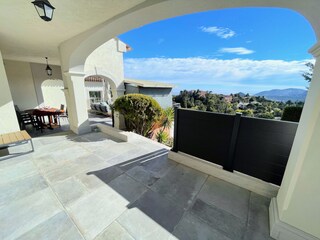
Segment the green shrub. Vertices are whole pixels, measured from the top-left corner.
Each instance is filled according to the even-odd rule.
[[[149,96],[141,94],[128,94],[118,98],[115,102],[113,106],[115,110],[119,112],[124,116],[126,127],[128,131],[133,131],[143,136],[150,136],[150,131],[153,125],[158,119],[161,116],[162,110],[160,106],[156,100]]]
[[[274,119],[274,114],[270,112],[266,112],[264,113],[260,113],[255,116],[259,118],[270,119]]]
[[[289,106],[284,109],[281,120],[288,121],[299,122],[301,115],[303,107],[293,106]]]
[[[243,116],[252,117],[254,116],[254,114],[252,110],[251,109],[241,110],[240,109],[235,111],[238,113],[242,113]]]
[[[162,113],[159,119],[158,125],[164,129],[162,130],[169,129],[170,129],[172,124],[174,120],[174,109],[172,107],[168,107],[168,108],[162,110]]]
[[[164,144],[168,141],[169,137],[168,133],[163,131],[159,131],[156,135],[156,138],[159,143],[164,143]]]

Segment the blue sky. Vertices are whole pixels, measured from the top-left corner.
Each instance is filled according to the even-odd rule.
[[[125,77],[130,78],[151,80],[171,83],[176,86],[175,92],[185,89],[193,89],[210,90],[214,92],[227,94],[241,91],[252,94],[261,91],[273,89],[296,88],[304,88],[308,85],[301,76],[301,72],[306,70],[304,64],[313,58],[307,51],[316,41],[313,31],[309,23],[299,14],[290,10],[274,8],[240,8],[236,9],[217,10],[182,16],[150,24],[120,35],[119,38],[134,49],[124,55],[125,71]]]

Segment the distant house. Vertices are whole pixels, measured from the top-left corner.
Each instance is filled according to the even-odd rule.
[[[174,86],[174,85],[170,84],[152,81],[142,80],[124,79],[125,90],[125,94],[136,93],[144,94],[152,97],[159,103],[162,108],[172,107],[172,90]]]
[[[245,103],[242,102],[238,103],[237,108],[243,110],[247,109],[247,107],[249,103]]]
[[[227,103],[231,103],[233,99],[234,98],[230,95],[226,95],[225,94],[224,99]]]

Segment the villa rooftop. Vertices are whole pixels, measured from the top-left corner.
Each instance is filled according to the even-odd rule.
[[[149,88],[171,88],[176,87],[172,84],[166,83],[153,81],[145,80],[128,79],[124,79],[124,83],[128,84],[132,84],[140,87]]]
[[[13,155],[19,152],[28,150],[26,144],[10,149],[12,158],[0,157],[0,229],[0,239],[131,239],[222,239],[226,240],[241,239],[269,239],[268,210],[270,199],[264,197],[175,162],[168,158],[168,149],[164,146],[139,136],[132,138],[126,143],[99,132],[80,135],[62,133],[49,136],[34,138],[35,152],[23,155]]]

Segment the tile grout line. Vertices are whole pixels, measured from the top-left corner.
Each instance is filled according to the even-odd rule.
[[[127,211],[128,210],[124,211],[114,222],[118,223],[128,234],[131,238],[132,237],[132,239],[136,240],[136,238],[132,236],[133,235],[124,227],[126,226],[124,226],[119,222],[116,220],[123,214],[125,214],[123,213]]]
[[[138,166],[141,166],[141,164],[139,164],[131,168],[126,171],[124,171],[120,168],[117,165],[116,167],[121,170],[125,174],[132,179],[142,185],[148,189],[146,190],[152,190],[152,186],[155,184],[161,179],[170,171],[175,168],[178,164],[176,164],[176,165],[169,168],[168,169],[165,173],[163,177],[158,178],[154,183],[151,184],[153,185],[147,185],[146,183],[142,182],[141,182],[137,179],[129,174],[128,175],[128,171],[129,171],[134,168]],[[163,156],[166,154],[163,154],[159,156]],[[141,163],[143,163],[147,162],[145,161],[143,162]],[[150,171],[147,172],[150,173]]]
[[[126,171],[123,172],[125,173],[122,173],[126,175],[146,188],[146,191],[144,191],[141,195],[141,196],[131,203],[128,205],[131,205],[138,201],[146,192],[150,191],[157,193],[153,189],[152,190],[150,185],[150,187],[146,187],[147,186],[145,184],[141,183],[129,175],[128,175]],[[128,229],[119,222],[118,220],[123,214],[129,210],[130,209],[126,209],[122,214],[118,216],[114,222],[116,222],[121,225],[132,238],[135,239],[130,233]],[[172,203],[177,206],[177,204],[170,199],[167,198],[163,196],[163,197],[171,203]],[[179,164],[177,164],[170,169],[172,169],[176,168]],[[171,234],[174,230],[176,226],[175,226],[172,232],[168,232]],[[181,219],[180,219],[177,224],[178,225]],[[109,225],[108,225],[109,227],[112,223]],[[169,171],[170,170],[166,171],[169,172]],[[104,231],[106,228],[103,230]]]
[[[248,202],[248,209],[246,223],[246,229],[245,229],[247,232],[249,225],[249,219],[251,203],[252,192],[250,190],[250,194]]]
[[[119,166],[115,165],[114,168],[115,166],[118,170],[122,171],[122,174],[117,177],[111,181],[110,182],[110,183],[120,176],[124,175],[128,177],[135,182],[142,186],[146,188],[146,189],[136,200],[131,203],[127,204],[129,205],[133,204],[139,200],[148,190],[150,190],[149,188],[145,186],[146,185],[138,181],[128,174],[127,175],[127,171],[122,170]],[[115,220],[108,225],[100,232],[98,234],[94,239],[95,239],[101,235],[107,228],[115,222],[117,222],[129,235],[131,237],[135,240],[135,239],[130,233],[118,220],[123,214],[129,210],[128,208],[122,212]],[[138,166],[140,165],[137,165],[134,167]]]
[[[237,216],[233,215],[233,214],[218,207],[213,204],[207,202],[199,198],[202,202],[203,201],[210,206],[220,210],[221,211],[222,211],[229,215],[234,217],[240,221],[243,221]],[[206,223],[209,227],[210,225],[210,223],[205,220],[201,218],[200,218],[196,215],[190,211],[191,206],[191,204],[189,208],[186,212],[188,211],[190,214],[197,218],[204,223]],[[221,232],[220,233],[229,238],[227,235],[225,235],[225,232],[219,229],[214,229],[219,232]],[[245,224],[245,228],[244,230],[248,229],[247,228],[248,215],[247,213],[247,218]],[[206,183],[204,183],[201,188],[201,190],[200,190],[195,198],[196,201],[198,195],[202,189],[205,184]],[[208,176],[205,182],[212,176],[208,175]],[[251,196],[251,192],[250,191],[249,202],[250,203]],[[241,238],[242,240],[244,236],[244,232],[243,235],[242,234]],[[192,205],[193,205],[195,201],[194,201]],[[249,212],[249,207],[248,210]]]
[[[44,179],[48,185],[49,188],[55,197],[57,202],[60,204],[63,210],[71,221],[76,228],[83,239],[86,239],[84,235],[82,233],[80,229],[74,220],[69,213],[65,206],[63,205],[55,191],[54,191],[52,186],[48,179],[44,176],[42,172],[34,162],[32,161],[33,163],[36,167],[39,173]]]
[[[191,212],[189,211],[194,204],[194,203],[197,198],[197,197],[205,184],[210,176],[207,174],[206,174],[207,176],[204,181],[196,195],[195,195],[193,200],[191,204],[188,206],[186,210],[184,210],[184,212],[179,220],[173,229],[174,230],[170,233],[173,233],[176,229],[179,224],[182,220],[185,215],[190,212],[191,215]],[[180,163],[175,166],[177,167],[179,165],[181,165]]]
[[[116,222],[117,223],[128,233],[130,237],[131,237],[135,240],[136,240],[130,233],[118,220],[118,218],[120,218],[123,214],[129,210],[128,208],[125,210],[113,221],[99,232],[93,239],[94,240],[99,237],[103,232],[104,234],[104,231],[114,223]]]

